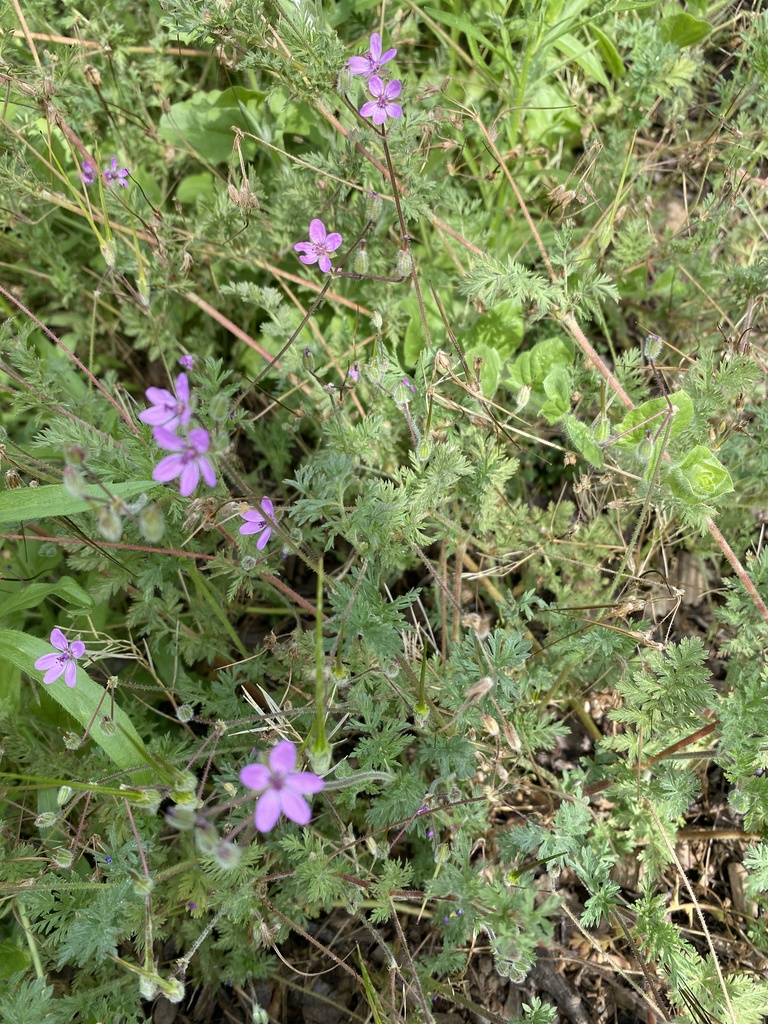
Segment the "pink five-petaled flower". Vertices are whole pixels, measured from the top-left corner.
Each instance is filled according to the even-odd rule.
[[[156,443],[162,448],[175,453],[162,459],[153,470],[153,479],[158,482],[168,482],[180,476],[180,494],[185,497],[190,495],[196,489],[201,475],[210,488],[216,486],[216,477],[214,469],[206,455],[210,442],[210,436],[205,429],[199,428],[191,430],[186,438],[180,438],[165,427],[156,427],[153,433]]]
[[[334,232],[327,234],[324,223],[316,218],[311,221],[309,229],[309,241],[296,243],[293,250],[304,254],[299,257],[304,264],[310,265],[318,262],[321,270],[326,273],[331,271],[332,267],[329,255],[335,252],[341,245],[343,240],[341,234]]]
[[[324,788],[323,779],[311,772],[295,772],[297,753],[295,745],[287,739],[277,743],[269,755],[269,766],[261,764],[248,765],[240,771],[240,780],[247,788],[262,792],[256,806],[254,819],[256,827],[261,832],[269,832],[277,822],[281,812],[289,819],[301,825],[307,825],[311,817],[311,808],[302,794],[315,794]]]
[[[154,387],[148,388],[145,393],[147,400],[153,405],[139,414],[139,420],[154,427],[162,426],[171,431],[180,426],[186,426],[191,416],[191,408],[189,403],[190,393],[189,384],[186,374],[182,372],[178,375],[175,386],[175,396],[166,389]]]
[[[113,156],[110,161],[110,167],[101,174],[104,180],[110,187],[115,183],[122,187],[128,187],[128,183],[127,178],[131,172],[126,168],[119,168],[117,158]]]
[[[351,75],[361,74],[367,77],[378,74],[383,65],[395,57],[397,52],[395,48],[389,49],[383,55],[381,38],[378,33],[373,33],[370,38],[370,50],[365,56],[352,56],[348,62],[348,68]]]
[[[93,184],[96,179],[97,174],[97,170],[94,164],[88,159],[84,159],[81,164],[82,171],[77,175],[86,186]]]
[[[44,683],[49,684],[53,682],[63,674],[67,686],[71,688],[76,685],[76,659],[82,657],[85,652],[85,645],[80,639],[70,643],[67,638],[57,626],[51,631],[50,642],[60,653],[49,653],[38,658],[33,666],[40,671],[45,671]]]
[[[365,117],[371,117],[375,125],[382,125],[387,117],[394,118],[399,118],[403,116],[402,106],[392,101],[401,93],[402,85],[401,80],[395,79],[386,84],[379,76],[375,75],[368,80],[368,89],[374,99],[363,104],[360,110],[360,114]]]
[[[260,503],[261,511],[257,509],[249,510],[241,514],[245,522],[239,529],[240,534],[245,535],[260,533],[261,535],[257,542],[257,549],[261,550],[266,546],[272,531],[272,527],[266,518],[274,519],[274,507],[272,501],[265,496]]]

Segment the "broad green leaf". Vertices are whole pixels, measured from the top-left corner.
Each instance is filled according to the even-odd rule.
[[[662,397],[644,403],[628,413],[617,427],[617,433],[623,435],[616,443],[625,446],[637,445],[645,439],[646,431],[650,430],[653,435],[663,423],[663,415],[669,408],[666,398]],[[669,400],[675,411],[672,419],[669,436],[673,437],[680,434],[690,423],[694,412],[692,400],[687,393],[681,391],[669,395]]]
[[[671,468],[666,478],[672,492],[677,497],[688,504],[700,504],[734,490],[733,483],[728,471],[707,447],[699,445],[695,447],[679,464]]]
[[[662,17],[659,30],[662,40],[673,44],[681,48],[695,45],[707,37],[712,30],[712,26],[708,21],[697,18],[685,12],[679,12]]]
[[[92,681],[83,668],[77,665],[76,685],[72,689],[65,684],[63,676],[50,685],[42,684],[43,673],[34,668],[34,662],[40,657],[55,651],[49,642],[16,630],[4,629],[0,631],[0,666],[9,664],[37,678],[48,694],[85,729],[88,726],[101,700],[101,711],[107,715],[110,711],[110,702],[103,689]],[[128,717],[115,702],[114,713],[115,732],[110,734],[101,729],[97,721],[91,729],[90,738],[101,747],[119,769],[144,768],[143,772],[131,772],[125,781],[139,784],[153,781],[145,767],[150,763],[142,740]]]
[[[0,943],[0,979],[5,979],[10,978],[12,974],[25,970],[29,967],[31,961],[28,953],[14,944],[11,940],[5,940]]]
[[[508,299],[499,303],[479,316],[475,323],[462,334],[462,344],[469,350],[485,345],[495,349],[503,359],[512,355],[522,342],[524,334],[524,323],[520,305]]]
[[[161,116],[158,131],[161,138],[182,149],[193,149],[203,159],[213,164],[225,163],[231,155],[234,138],[231,126],[236,126],[251,133],[258,128],[257,115],[264,102],[264,93],[237,86],[224,90],[197,91],[190,99],[173,104],[168,111]],[[253,153],[255,144],[246,140],[241,144],[247,156]]]
[[[590,428],[571,414],[565,417],[565,426],[569,440],[585,459],[596,468],[601,469],[604,464],[604,453],[597,443]]]
[[[464,33],[467,37],[475,40],[485,46],[492,52],[503,58],[497,48],[476,26],[469,18],[441,11],[432,7],[423,7],[424,12],[436,21]]]
[[[581,42],[571,33],[562,33],[554,42],[554,47],[567,58],[577,64],[584,72],[588,78],[599,83],[607,89],[610,87],[608,79],[598,58],[593,49]]]
[[[75,498],[61,485],[47,485],[35,488],[21,488],[3,491],[0,495],[0,525],[22,522],[56,516],[66,516],[88,511],[93,507],[88,499]],[[126,500],[152,488],[159,487],[154,481],[129,481],[117,484],[105,483],[104,486],[109,493]],[[105,499],[105,491],[96,486],[88,486],[87,496],[94,502],[103,503]]]
[[[511,366],[509,378],[511,385],[519,389],[525,385],[542,390],[544,378],[555,369],[566,369],[572,366],[574,358],[574,346],[570,339],[564,336],[557,336],[539,342],[530,349],[520,354]]]
[[[621,57],[615,45],[608,35],[601,29],[595,25],[590,25],[588,30],[594,37],[603,59],[603,61],[607,69],[614,78],[621,79],[626,73],[626,69]]]
[[[471,370],[477,357],[481,359],[479,375],[483,394],[486,398],[492,398],[498,387],[501,370],[501,359],[499,353],[491,346],[484,344],[477,344],[465,352],[465,358]]]
[[[4,617],[16,611],[40,605],[47,597],[54,595],[60,598],[68,605],[85,610],[89,609],[94,605],[91,596],[70,577],[65,577],[51,584],[35,583],[13,584],[9,581],[0,583],[0,617]],[[3,592],[6,586],[13,587],[10,593]]]
[[[568,372],[564,368],[556,367],[544,378],[543,387],[547,399],[542,406],[540,411],[549,424],[553,424],[563,417],[569,410],[571,398],[570,391],[570,380]]]
[[[184,203],[195,203],[201,196],[212,200],[215,194],[214,181],[213,175],[208,172],[187,175],[181,180],[175,192],[175,198]]]

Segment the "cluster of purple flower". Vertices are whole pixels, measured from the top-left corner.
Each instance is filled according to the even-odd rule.
[[[402,107],[393,101],[400,95],[402,84],[398,78],[385,83],[379,73],[385,64],[396,56],[397,51],[394,47],[382,53],[382,42],[379,33],[373,33],[370,38],[370,49],[364,56],[353,56],[349,61],[347,66],[351,75],[363,75],[367,80],[367,88],[373,99],[366,102],[360,109],[360,114],[364,117],[370,117],[375,125],[382,126],[388,117],[395,119],[403,116]]]
[[[118,167],[117,158],[113,156],[110,160],[110,165],[102,173],[102,177],[105,183],[111,187],[116,184],[121,187],[128,187],[128,178],[131,172],[126,167]],[[82,171],[77,175],[85,185],[89,186],[95,182],[98,173],[96,165],[89,159],[84,159],[81,165]]]

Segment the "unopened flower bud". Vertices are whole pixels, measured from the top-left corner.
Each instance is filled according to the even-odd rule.
[[[428,721],[430,716],[430,710],[428,705],[423,702],[419,702],[414,707],[414,723],[417,729],[423,729]]]
[[[330,744],[326,740],[322,743],[314,741],[309,745],[307,751],[311,768],[314,773],[318,775],[324,775],[330,769],[332,754],[332,749]]]
[[[34,821],[35,827],[42,829],[50,828],[54,826],[58,818],[58,812],[44,812],[37,816]]]
[[[102,715],[99,721],[99,727],[102,734],[106,736],[111,736],[116,734],[116,726],[113,720],[107,715]]]
[[[359,379],[360,373],[359,364],[357,360],[355,361],[348,371],[347,376],[352,379],[353,383],[357,383]]]
[[[214,854],[221,840],[214,826],[208,822],[204,822],[195,829],[195,841],[198,848],[202,854],[210,856]]]
[[[431,452],[431,444],[426,438],[422,438],[417,448],[417,457],[421,463],[425,463],[429,459]]]
[[[398,277],[406,277],[410,276],[413,266],[413,259],[409,250],[402,249],[397,252],[397,273]]]
[[[169,808],[165,815],[165,821],[171,827],[181,831],[191,831],[195,826],[197,822],[197,811],[195,807],[183,805],[176,805]]]
[[[372,190],[368,196],[366,204],[366,216],[369,221],[377,221],[382,211],[383,202],[380,196],[376,191]]]
[[[160,986],[158,983],[160,980],[158,976],[153,976],[139,975],[139,988],[142,999],[149,1001],[153,1001],[156,997],[160,990]]]
[[[106,240],[101,243],[100,250],[108,269],[110,270],[114,269],[116,261],[116,248],[114,242],[109,240]]]
[[[74,444],[69,444],[64,447],[64,457],[68,465],[77,466],[85,464],[87,455],[87,451],[82,445]]]
[[[166,525],[163,512],[159,504],[153,503],[142,510],[138,517],[138,526],[143,538],[149,543],[157,543],[164,537]]]
[[[87,494],[87,483],[82,473],[72,465],[65,465],[63,472],[63,485],[69,495],[74,498],[80,500],[86,498]]]
[[[67,869],[71,867],[74,859],[72,852],[63,848],[59,848],[54,850],[51,857],[52,862],[58,867],[63,869]]]
[[[305,370],[311,373],[314,371],[315,366],[313,353],[309,347],[305,347],[302,354],[302,364]]]
[[[594,429],[595,440],[599,443],[606,441],[610,434],[610,422],[607,416],[601,415],[598,419]]]
[[[525,385],[519,390],[516,406],[516,411],[519,412],[528,404],[531,394],[531,388],[529,385]]]
[[[367,274],[369,265],[367,250],[363,241],[354,253],[353,268],[354,272],[361,274]]]
[[[209,413],[213,420],[220,423],[227,419],[229,408],[229,400],[225,394],[219,392],[211,400],[208,407]]]
[[[652,333],[648,333],[644,340],[643,346],[645,357],[650,361],[656,360],[662,351],[663,340],[659,335]]]
[[[647,435],[637,446],[636,451],[636,455],[639,460],[643,462],[648,462],[652,456],[653,450],[653,440]]]
[[[375,330],[380,331],[382,327],[383,322],[381,314],[376,310],[374,310],[371,315],[371,322]]]
[[[123,534],[123,525],[121,517],[109,506],[102,506],[99,510],[97,517],[97,526],[99,531],[104,538],[111,542],[119,542]]]
[[[167,1001],[173,1004],[177,1004],[183,1000],[185,993],[185,988],[183,983],[177,978],[170,978],[159,982],[159,987]]]
[[[144,897],[149,896],[152,892],[155,884],[152,878],[147,876],[132,869],[128,868],[127,871],[131,879],[134,892],[139,896]]]
[[[412,393],[404,381],[400,381],[395,386],[392,393],[392,396],[396,404],[400,407],[410,404]]]
[[[61,786],[57,795],[57,804],[61,807],[70,800],[74,792],[72,788],[68,786]]]
[[[241,559],[241,567],[244,572],[249,573],[256,567],[258,563],[257,559],[251,556],[247,555]]]
[[[189,722],[194,716],[194,710],[192,706],[188,704],[182,704],[177,707],[176,712],[176,716],[179,721],[183,723]]]
[[[235,868],[239,865],[242,855],[242,850],[235,844],[222,840],[216,847],[213,853],[214,858],[220,867],[227,870]]]
[[[66,748],[70,750],[75,750],[79,749],[82,743],[82,737],[78,734],[68,731],[63,734],[63,741]]]

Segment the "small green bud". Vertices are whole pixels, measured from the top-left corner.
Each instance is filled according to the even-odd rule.
[[[366,204],[366,216],[369,221],[377,221],[382,211],[383,202],[379,194],[373,189],[368,196]]]
[[[191,831],[195,826],[197,822],[197,812],[194,806],[177,805],[169,808],[165,814],[165,821],[171,827],[181,831]]]
[[[258,561],[254,557],[246,555],[242,558],[240,563],[241,567],[244,572],[249,573],[258,565]]]
[[[423,729],[428,721],[430,716],[430,707],[421,701],[414,706],[414,723],[417,729]]]
[[[598,419],[594,429],[594,434],[596,442],[599,443],[606,441],[610,435],[610,422],[607,416],[601,415]]]
[[[353,263],[353,270],[359,274],[365,274],[368,272],[369,264],[367,250],[363,241],[355,251]]]
[[[313,353],[309,347],[305,347],[302,354],[302,365],[307,372],[314,372],[315,365]]]
[[[194,716],[194,708],[188,704],[182,704],[177,707],[176,712],[176,716],[179,721],[183,723],[188,723]]]
[[[74,792],[72,788],[68,786],[61,786],[57,795],[57,804],[61,807],[70,800]]]
[[[183,1000],[185,993],[185,988],[182,982],[178,979],[173,978],[159,981],[159,986],[163,994],[168,1001],[173,1004],[177,1004]]]
[[[159,792],[151,789],[143,790],[132,789],[132,787],[121,784],[120,788],[126,790],[126,797],[132,806],[148,811],[150,813],[156,814],[161,802],[161,797]]]
[[[79,749],[82,743],[82,737],[78,734],[68,731],[63,734],[63,741],[66,748],[70,750],[75,750]]]
[[[383,323],[382,317],[380,313],[376,310],[374,310],[371,315],[371,322],[375,330],[380,331],[382,327]]]
[[[153,503],[142,510],[138,517],[138,523],[139,529],[144,539],[149,543],[158,543],[164,537],[166,526],[163,511],[158,503]]]
[[[352,76],[346,63],[338,73],[337,80],[337,90],[342,95],[347,95],[351,86],[352,80]]]
[[[110,240],[105,240],[100,247],[101,254],[105,261],[108,270],[114,269],[116,261],[116,248],[114,242]]]
[[[216,847],[213,853],[214,858],[219,866],[224,869],[228,870],[236,868],[239,864],[242,856],[242,850],[235,844],[222,840]]]
[[[213,856],[220,841],[220,838],[214,826],[207,822],[204,822],[195,829],[195,841],[197,846],[201,853],[208,856]]]
[[[105,714],[100,717],[99,726],[101,733],[106,736],[113,736],[116,732],[116,726],[113,720],[107,715]]]
[[[402,278],[410,276],[413,268],[413,259],[409,250],[402,249],[397,252],[397,276]]]
[[[97,517],[97,527],[102,536],[107,540],[111,542],[119,542],[123,534],[123,525],[121,517],[109,506],[102,506],[99,510]]]
[[[652,333],[648,333],[644,340],[643,346],[645,357],[650,361],[656,361],[662,350],[663,340],[659,335]]]
[[[63,848],[58,848],[52,852],[51,857],[53,864],[60,868],[65,870],[71,868],[74,858],[72,852]]]
[[[412,393],[403,380],[397,383],[393,389],[392,396],[396,404],[400,407],[407,406],[410,402],[412,397]]]
[[[34,822],[35,826],[38,828],[44,829],[53,827],[56,823],[59,817],[58,812],[44,812],[37,816]]]
[[[73,466],[67,465],[64,469],[62,482],[68,494],[78,500],[84,499],[87,495],[87,482],[81,473]]]
[[[132,887],[136,895],[143,897],[151,895],[155,884],[151,877],[147,876],[132,869],[128,868],[127,872],[131,879],[132,883]]]
[[[640,461],[644,462],[648,462],[652,456],[654,447],[653,442],[650,436],[646,436],[638,443],[635,454]]]
[[[518,393],[516,407],[516,411],[519,412],[525,408],[529,401],[531,396],[531,386],[526,384],[521,387]]]
[[[64,448],[64,457],[68,465],[75,466],[85,465],[87,455],[87,450],[80,445],[73,443],[67,444]]]
[[[159,976],[148,976],[143,974],[139,976],[139,988],[142,999],[149,1001],[153,1001],[156,997],[160,990],[159,980]]]
[[[252,1024],[269,1024],[269,1013],[259,1005],[254,1004],[251,1011],[252,1015]]]
[[[431,453],[431,445],[427,438],[422,438],[419,443],[417,449],[417,457],[421,463],[426,463],[430,457]]]
[[[324,775],[329,770],[332,757],[332,747],[326,740],[322,743],[314,741],[311,743],[307,750],[311,768],[314,773],[320,775]]]
[[[197,789],[198,783],[197,777],[190,771],[180,771],[174,772],[173,781],[173,788],[175,792],[182,793],[192,793]]]
[[[227,397],[223,392],[218,392],[211,400],[209,404],[208,409],[210,415],[214,421],[220,423],[227,419],[229,411],[229,401]]]

